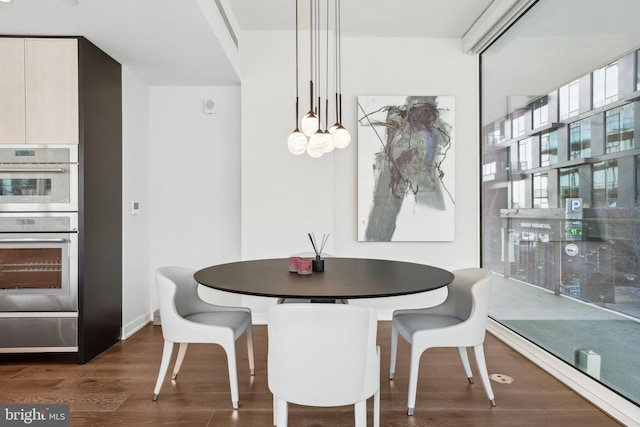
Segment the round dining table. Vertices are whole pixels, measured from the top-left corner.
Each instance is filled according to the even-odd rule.
[[[409,262],[374,259],[348,258],[324,258],[324,271],[305,275],[289,271],[289,258],[248,260],[211,266],[197,271],[193,278],[200,284],[218,290],[247,295],[270,297],[282,299],[308,299],[314,302],[333,302],[341,300],[398,296],[419,293],[438,289],[451,283],[454,277],[451,272],[437,267]]]

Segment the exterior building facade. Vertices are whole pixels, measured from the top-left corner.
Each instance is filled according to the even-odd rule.
[[[640,270],[640,144],[635,136],[640,132],[640,88],[640,56],[637,50],[623,56],[544,95],[530,98],[483,128],[482,170],[483,180],[483,265],[501,274],[569,296],[604,305],[627,303],[639,304]]]

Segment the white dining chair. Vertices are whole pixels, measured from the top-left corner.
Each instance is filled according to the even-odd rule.
[[[173,372],[172,379],[176,379],[184,360],[189,343],[211,343],[220,345],[226,351],[232,404],[233,408],[237,410],[239,398],[236,359],[235,342],[246,331],[250,375],[254,374],[254,359],[251,309],[243,307],[229,307],[210,304],[200,299],[197,292],[198,283],[193,278],[194,271],[188,268],[168,266],[160,268],[156,271],[156,280],[164,346],[160,368],[154,391],[153,400],[157,400],[169,365],[175,342],[180,344]]]
[[[380,364],[379,348],[376,344],[377,320],[375,311],[370,308],[328,304],[277,304],[270,308],[268,314],[268,386],[274,397],[274,426],[286,427],[288,422],[288,403],[310,406],[328,407],[354,405],[356,427],[366,427],[366,402],[369,397],[374,396],[374,426],[379,427],[379,398]]]
[[[488,312],[491,288],[492,275],[490,271],[482,268],[470,268],[453,271],[455,278],[448,286],[448,295],[444,302],[438,306],[421,309],[395,310],[392,317],[391,353],[389,379],[393,379],[395,371],[398,337],[400,334],[411,346],[408,397],[408,415],[413,415],[415,406],[420,358],[423,352],[430,348],[439,347],[457,347],[465,372],[470,383],[473,383],[472,374],[466,347],[473,347],[481,379],[491,406],[495,406],[495,401],[487,370],[483,346],[488,318]]]

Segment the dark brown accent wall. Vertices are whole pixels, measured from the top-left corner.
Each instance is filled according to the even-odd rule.
[[[79,166],[79,344],[78,363],[85,363],[120,340],[122,323],[122,110],[121,65],[85,38],[78,37],[79,61],[79,111],[80,117]]]

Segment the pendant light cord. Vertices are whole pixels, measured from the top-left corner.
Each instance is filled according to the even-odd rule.
[[[341,0],[336,0],[336,22],[337,40],[336,44],[337,48],[336,56],[337,76],[336,88],[339,95],[339,100],[336,107],[337,110],[338,122],[341,126],[342,122],[342,94],[341,83],[342,79],[341,50]]]
[[[296,90],[296,115],[295,113],[296,121],[296,125],[294,129],[298,129],[299,113],[299,45],[298,36],[299,38],[298,31],[299,33],[298,24],[298,1],[300,0],[295,0],[296,4],[295,11],[295,33],[296,31],[295,40],[296,52],[295,56],[296,66],[295,70],[296,82],[295,88]]]
[[[318,102],[317,106],[318,128],[319,132],[321,128],[321,84],[320,86],[321,78],[321,66],[320,62],[321,54],[320,50],[321,46],[320,31],[320,5],[318,0],[315,0],[315,47],[316,45],[315,54],[316,59],[315,68],[316,72],[315,77],[318,86],[317,91],[318,97],[317,95]]]
[[[328,86],[329,82],[328,78],[329,68],[329,38],[328,34],[329,26],[329,0],[326,3],[326,46],[325,80],[325,131],[329,131],[328,122],[329,109],[328,106]]]
[[[310,25],[309,28],[310,37],[309,38],[309,59],[310,64],[309,68],[310,78],[310,108],[309,112],[313,114],[313,102],[314,98],[313,85],[313,72],[314,74],[313,62],[314,58],[313,57],[313,17],[312,8],[313,0],[309,0],[310,15],[309,20]]]

